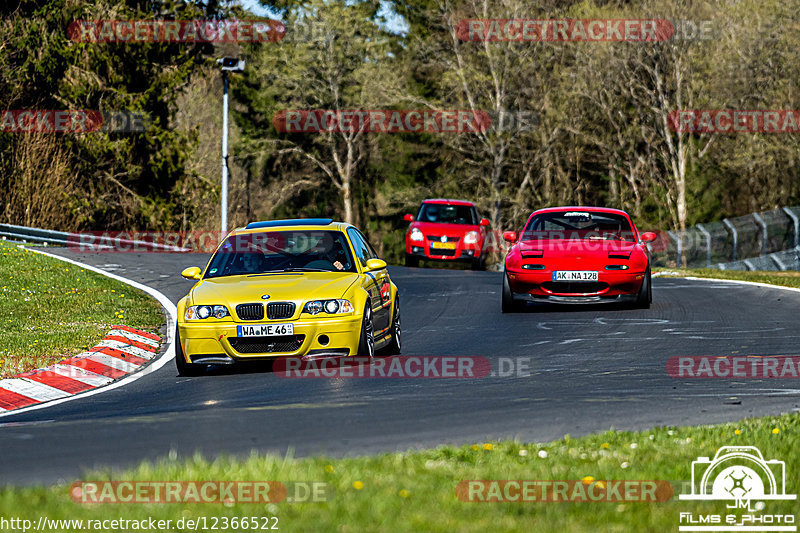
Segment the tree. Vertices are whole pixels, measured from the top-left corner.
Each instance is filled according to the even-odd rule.
[[[246,87],[237,93],[237,98],[244,103],[247,112],[238,115],[237,119],[242,125],[244,139],[238,153],[262,162],[250,171],[261,173],[268,182],[290,180],[302,188],[316,183],[308,179],[308,173],[320,175],[340,196],[340,211],[345,221],[354,223],[359,209],[356,190],[365,178],[365,167],[369,152],[369,130],[362,128],[333,128],[327,131],[294,133],[276,131],[271,121],[282,112],[298,110],[328,110],[340,115],[343,111],[385,109],[397,103],[393,97],[400,82],[392,68],[392,36],[381,28],[378,13],[380,5],[377,1],[312,0],[301,7],[289,7],[286,14],[286,37],[277,45],[250,49],[252,68],[248,67]],[[278,162],[283,170],[278,178],[264,175],[270,163]],[[265,131],[275,132],[268,136],[263,135]]]

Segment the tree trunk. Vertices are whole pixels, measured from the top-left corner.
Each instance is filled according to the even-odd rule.
[[[344,222],[352,224],[353,222],[353,204],[351,184],[351,180],[350,176],[345,176],[343,179],[342,190],[343,194]]]

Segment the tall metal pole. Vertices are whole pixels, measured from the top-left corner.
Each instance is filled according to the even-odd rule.
[[[227,234],[227,220],[228,208],[227,204],[228,188],[228,169],[227,165],[228,153],[227,139],[228,141],[228,73],[223,70],[223,122],[222,145],[222,179],[221,202],[221,232],[223,236]]]

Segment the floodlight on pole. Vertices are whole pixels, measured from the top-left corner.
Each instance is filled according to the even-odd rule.
[[[221,202],[221,231],[223,235],[227,234],[227,222],[228,208],[227,204],[228,188],[228,91],[228,73],[242,73],[244,70],[245,61],[238,58],[225,57],[216,60],[219,66],[223,76],[223,121],[222,144],[222,179]]]

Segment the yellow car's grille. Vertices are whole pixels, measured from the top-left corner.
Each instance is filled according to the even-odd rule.
[[[294,352],[300,348],[306,335],[291,335],[289,336],[257,337],[229,337],[228,339],[233,349],[240,353],[282,353]]]
[[[295,308],[295,304],[291,302],[274,302],[267,304],[267,317],[270,319],[283,319],[290,318],[294,314]]]
[[[240,320],[264,320],[264,306],[260,303],[249,303],[247,304],[241,304],[236,306],[236,312]]]

